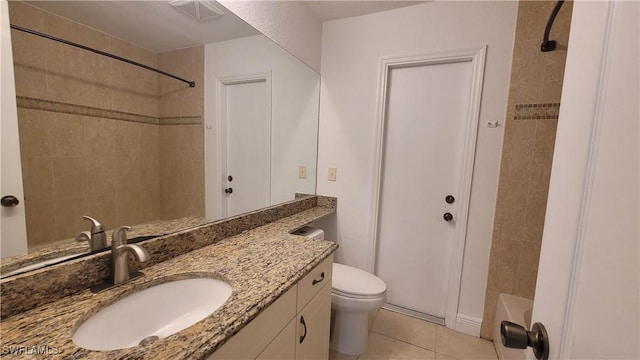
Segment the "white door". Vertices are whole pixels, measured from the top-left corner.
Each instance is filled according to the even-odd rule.
[[[270,205],[270,171],[271,163],[270,144],[271,140],[269,83],[266,77],[232,83],[228,83],[224,85],[225,98],[224,107],[226,135],[226,172],[223,172],[225,187],[226,212],[225,216],[232,216],[265,207]]]
[[[1,162],[0,197],[11,195],[20,201],[17,206],[11,207],[1,206],[1,223],[0,257],[6,257],[27,252],[27,245],[25,215],[18,130],[13,63],[10,34],[8,7],[7,2],[0,2],[1,27],[1,49],[0,53],[1,61],[1,103],[0,107],[1,119]]]
[[[455,237],[455,226],[466,226],[457,222],[457,210],[469,204],[460,202],[461,177],[467,121],[469,114],[473,67],[470,61],[394,68],[390,70],[388,84],[387,114],[385,124],[380,198],[379,203],[376,273],[388,285],[387,302],[390,307],[443,323],[446,314],[451,252]],[[444,201],[449,194],[455,199],[451,204]],[[448,221],[443,217],[449,213],[453,218]]]
[[[639,230],[640,174],[640,124],[639,23],[640,6],[638,2],[591,2],[575,1],[573,9],[571,30],[546,215],[532,321],[544,324],[550,337],[550,359],[640,359],[640,235]],[[529,349],[528,358],[535,358]]]

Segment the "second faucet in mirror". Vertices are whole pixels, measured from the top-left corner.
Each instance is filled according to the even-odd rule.
[[[92,224],[90,231],[84,231],[78,234],[75,239],[77,241],[89,241],[90,251],[95,251],[103,249],[107,247],[106,236],[105,230],[103,225],[99,221],[94,218],[85,215],[83,218],[90,221]]]

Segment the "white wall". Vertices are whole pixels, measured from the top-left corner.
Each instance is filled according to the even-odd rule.
[[[322,23],[302,1],[254,1],[220,0],[219,2],[256,29],[274,41],[319,73],[321,60],[320,55],[321,49]]]
[[[271,203],[275,204],[294,199],[295,192],[315,193],[317,141],[317,131],[319,92],[319,75],[297,59],[286,52],[263,35],[248,37],[205,45],[205,168],[207,217],[220,218],[215,208],[220,200],[222,186],[214,184],[222,177],[215,172],[217,148],[215,128],[217,112],[216,106],[217,86],[217,78],[271,72],[272,97],[271,112],[271,135]],[[307,165],[307,179],[298,179],[298,165]]]
[[[504,121],[517,8],[517,2],[497,2],[474,1],[470,2],[433,2],[375,14],[327,22],[323,24],[322,63],[318,172],[318,194],[338,197],[338,211],[333,223],[324,222],[319,225],[328,229],[327,238],[339,242],[337,261],[371,271],[371,249],[373,242],[371,231],[372,198],[376,108],[378,85],[379,59],[384,56],[393,56],[449,50],[488,45],[470,208],[458,314],[472,324],[461,331],[478,334],[483,311],[494,212],[495,208],[503,127],[487,128],[487,122]],[[336,183],[327,181],[328,167],[338,167]]]

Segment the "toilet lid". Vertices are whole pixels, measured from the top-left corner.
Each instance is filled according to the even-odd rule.
[[[384,281],[372,274],[356,268],[340,264],[333,263],[332,288],[342,293],[363,296],[369,296],[380,295],[386,291],[386,285]]]

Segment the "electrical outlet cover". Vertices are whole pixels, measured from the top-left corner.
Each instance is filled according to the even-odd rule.
[[[337,173],[337,168],[329,168],[328,173],[328,180],[331,181],[336,181]]]

